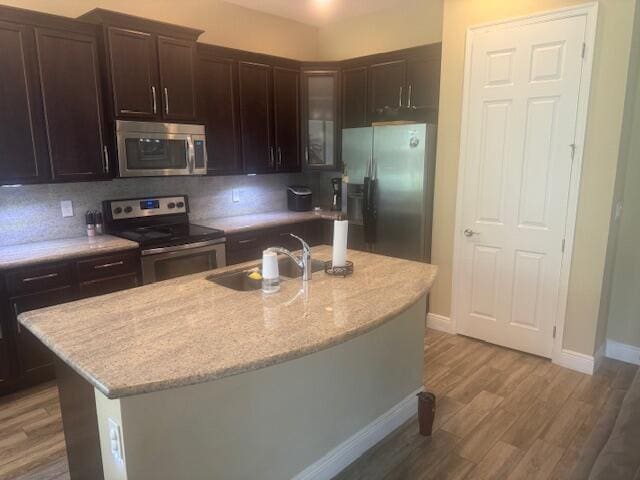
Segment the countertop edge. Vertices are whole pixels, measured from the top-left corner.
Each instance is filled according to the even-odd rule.
[[[111,386],[102,383],[57,351],[43,336],[39,331],[30,324],[28,316],[29,312],[24,312],[18,316],[18,321],[30,331],[48,348],[77,373],[108,398],[114,399],[200,384],[273,366],[293,360],[334,347],[371,331],[383,325],[416,303],[423,296],[429,294],[432,284],[423,288],[407,302],[381,317],[343,335],[309,346],[301,348],[293,352],[287,352],[261,359],[263,361],[234,365],[233,367],[211,372],[201,376],[188,376],[181,379],[123,387]]]

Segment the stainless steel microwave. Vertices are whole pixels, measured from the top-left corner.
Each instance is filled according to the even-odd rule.
[[[207,160],[205,134],[205,129],[203,125],[161,123],[155,122],[118,121],[116,123],[116,132],[118,155],[119,173],[121,177],[192,175],[205,175],[207,171]]]

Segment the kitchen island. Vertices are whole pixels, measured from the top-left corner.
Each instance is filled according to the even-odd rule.
[[[212,283],[207,272],[22,314],[18,320],[58,356],[60,396],[72,478],[100,470],[108,480],[198,478],[328,478],[416,412],[415,393],[421,389],[426,296],[435,278],[436,266],[352,251],[348,252],[356,267],[353,276],[338,279],[317,271],[310,282],[293,279],[283,280],[280,292],[265,297],[260,291],[240,292]],[[329,260],[332,249],[323,246],[312,249],[314,259]],[[92,430],[95,434],[96,453],[73,451],[90,449]]]

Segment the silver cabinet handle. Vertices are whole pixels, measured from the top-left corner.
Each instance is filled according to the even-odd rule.
[[[254,238],[250,238],[252,239],[248,239],[240,240],[237,242],[240,244],[246,244],[255,242],[258,239]]]
[[[273,147],[271,145],[269,148],[269,164],[270,168],[274,168],[275,164],[274,153]]]
[[[309,147],[307,146],[305,146],[305,160],[307,164],[309,161]]]
[[[103,147],[103,169],[104,173],[109,173],[109,159],[108,150],[105,144]]]
[[[168,115],[169,115],[169,98],[168,91],[167,87],[164,88],[165,106],[165,114]]]
[[[151,86],[152,96],[152,104],[153,114],[157,114],[157,103],[156,92],[156,88],[155,86]]]
[[[56,273],[51,273],[47,274],[33,277],[24,278],[22,281],[25,283],[52,278],[54,278],[58,276],[60,274]]]
[[[408,87],[408,99],[407,106],[410,108],[412,108],[412,84],[409,84]]]
[[[18,333],[21,333],[21,328],[20,323],[17,318],[19,314],[18,307],[17,303],[13,302],[13,308],[16,320],[17,330]]]
[[[281,149],[282,148],[278,147],[278,162],[277,166],[280,168],[282,165],[282,154]]]
[[[119,266],[124,264],[124,261],[118,261],[116,262],[108,263],[94,266],[94,269],[103,269],[112,267]]]
[[[464,235],[468,237],[472,237],[473,235],[477,235],[481,232],[477,232],[467,228],[467,229],[464,230]]]
[[[402,102],[403,86],[400,86],[399,91],[398,107],[402,107]]]

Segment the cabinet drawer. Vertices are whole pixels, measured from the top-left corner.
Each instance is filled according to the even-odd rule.
[[[265,230],[254,230],[231,235],[227,236],[226,247],[227,251],[246,250],[261,249],[266,242],[266,234]]]
[[[6,274],[6,281],[7,291],[10,296],[27,294],[66,286],[71,284],[71,271],[70,264],[52,264],[23,268]]]
[[[139,265],[137,252],[127,252],[118,254],[93,258],[86,260],[77,261],[78,280],[82,282],[104,278],[112,277],[137,272]]]
[[[85,298],[108,294],[111,293],[122,290],[135,288],[139,285],[137,274],[133,273],[110,278],[94,280],[80,283],[79,288],[79,294],[80,298]]]

